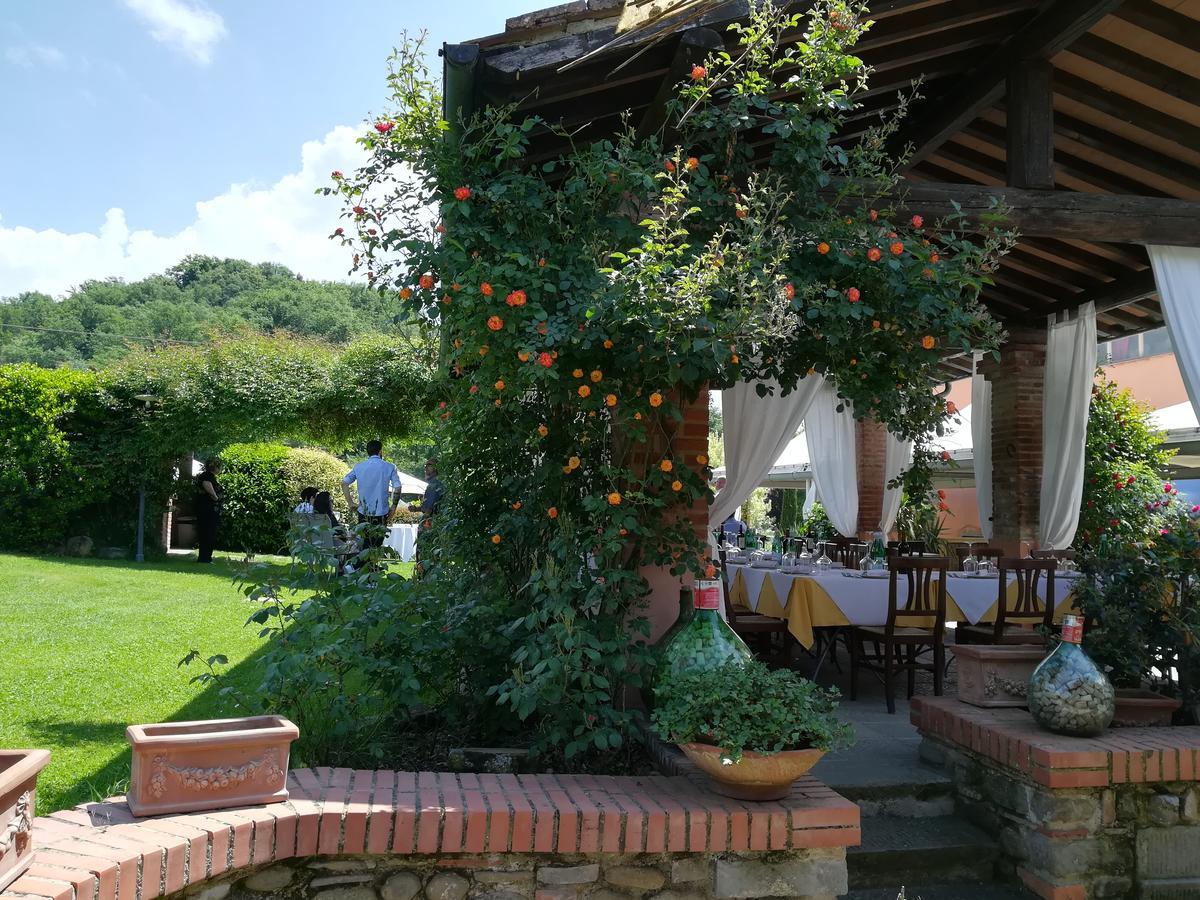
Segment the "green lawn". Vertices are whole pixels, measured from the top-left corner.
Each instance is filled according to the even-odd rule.
[[[254,608],[232,582],[241,564],[227,557],[203,568],[186,558],[144,563],[0,555],[0,748],[50,748],[53,759],[39,780],[38,811],[42,813],[122,791],[129,772],[129,755],[123,734],[127,724],[239,715],[213,690],[189,683],[199,668],[177,668],[178,661],[193,647],[205,654],[222,653],[229,657],[228,679],[251,691],[257,684],[257,659],[262,647],[257,626],[242,627]]]

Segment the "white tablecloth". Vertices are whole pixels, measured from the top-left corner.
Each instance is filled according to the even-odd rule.
[[[890,580],[886,577],[848,577],[843,570],[834,570],[828,574],[790,575],[772,569],[730,564],[731,583],[737,572],[741,573],[752,609],[756,608],[765,578],[770,577],[776,597],[786,605],[794,579],[808,579],[818,584],[853,625],[883,625],[886,621],[886,604]],[[948,573],[947,593],[954,601],[970,624],[977,624],[998,601],[998,577],[961,577],[954,573]],[[1074,584],[1074,579],[1060,574],[1056,576],[1056,603],[1062,601]],[[898,585],[897,598],[899,609],[907,602],[907,578],[900,577]],[[1038,598],[1045,603],[1045,579],[1038,579]],[[1015,579],[1015,575],[1010,575],[1007,582],[1011,586]]]
[[[418,526],[414,524],[397,524],[389,527],[384,545],[395,550],[403,562],[412,562],[415,558],[415,548]]]

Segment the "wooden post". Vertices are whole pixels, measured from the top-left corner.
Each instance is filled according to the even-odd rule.
[[[1053,131],[1052,64],[1046,59],[1032,59],[1024,62],[1007,75],[1007,182],[1011,187],[1052,190],[1055,185]]]

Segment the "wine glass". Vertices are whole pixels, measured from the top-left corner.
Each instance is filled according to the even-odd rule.
[[[962,566],[963,572],[970,574],[977,573],[980,568],[980,560],[974,554],[974,542],[970,542],[968,547],[969,551],[967,556],[963,559]]]

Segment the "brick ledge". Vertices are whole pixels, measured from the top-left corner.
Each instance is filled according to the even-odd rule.
[[[859,808],[812,777],[799,780],[785,801],[748,804],[717,796],[684,777],[527,776],[397,772],[323,768],[289,772],[290,801],[274,805],[136,819],[122,798],[84,805],[34,820],[35,854],[30,869],[0,896],[66,900],[150,900],[231,872],[289,858],[370,854],[424,856],[514,853],[559,855],[754,852],[842,848],[860,843]]]
[[[920,697],[912,699],[910,713],[912,723],[926,736],[935,737],[991,759],[1002,766],[1025,774],[1037,783],[1052,788],[1104,787],[1128,783],[1200,782],[1200,726],[1114,729],[1097,738],[1074,738],[1052,734],[1039,728],[1026,710],[1018,708],[978,708],[953,698]]]

